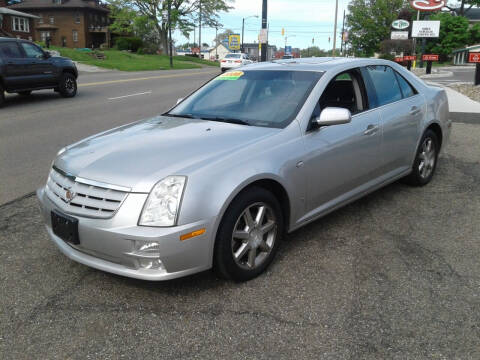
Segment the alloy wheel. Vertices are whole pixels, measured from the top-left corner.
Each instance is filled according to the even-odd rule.
[[[428,178],[432,173],[435,166],[436,158],[436,152],[435,145],[433,141],[430,137],[426,137],[422,145],[422,149],[420,154],[419,172],[420,176],[424,179]]]

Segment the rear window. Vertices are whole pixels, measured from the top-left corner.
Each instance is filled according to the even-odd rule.
[[[226,58],[233,59],[239,59],[241,58],[241,54],[228,54],[224,57]]]
[[[17,44],[18,43],[12,42],[4,42],[0,43],[0,56],[3,58],[22,58],[23,56],[20,49]]]

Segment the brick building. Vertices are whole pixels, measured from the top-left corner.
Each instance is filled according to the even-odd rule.
[[[110,33],[108,29],[109,17],[109,9],[98,0],[24,0],[7,8],[24,12],[38,16],[34,24],[34,39],[46,42],[47,38],[51,38],[51,44],[57,46],[61,46],[73,48],[98,47],[102,44],[110,45]]]
[[[13,37],[20,38],[28,40],[35,40],[34,33],[34,21],[36,18],[36,16],[29,14],[6,8],[6,0],[0,0],[0,36],[7,37]]]

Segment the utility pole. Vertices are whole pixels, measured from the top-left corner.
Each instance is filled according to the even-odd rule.
[[[335,57],[336,49],[336,42],[337,30],[337,26],[338,8],[338,0],[336,0],[335,20],[334,25],[334,30],[333,47],[332,56]]]
[[[344,56],[343,51],[344,53],[344,42],[345,26],[346,12],[344,9],[343,22],[342,28],[341,41],[341,55]]]
[[[168,0],[168,17],[169,35],[169,53],[170,67],[173,68],[173,60],[172,41],[171,22],[171,1],[173,0]]]
[[[242,18],[242,30],[241,47],[241,53],[244,53],[244,28],[245,18]]]
[[[267,0],[263,0],[262,9],[262,29],[266,29],[263,31],[267,31]],[[261,61],[263,62],[267,61],[268,47],[268,39],[266,43],[262,43],[261,48],[262,52],[261,53]]]
[[[216,53],[215,59],[218,60],[218,27],[216,27],[216,31],[215,46],[216,44],[215,51],[215,55]]]
[[[199,0],[199,51],[200,49],[199,58],[203,57],[202,56],[202,51],[201,34],[202,17],[201,0]]]

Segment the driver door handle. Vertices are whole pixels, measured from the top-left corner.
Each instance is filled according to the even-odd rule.
[[[421,109],[417,108],[419,107],[414,106],[411,108],[410,115],[414,116],[420,113],[421,111]]]
[[[364,132],[364,135],[369,136],[374,134],[377,133],[379,128],[378,125],[376,125],[370,124]]]

